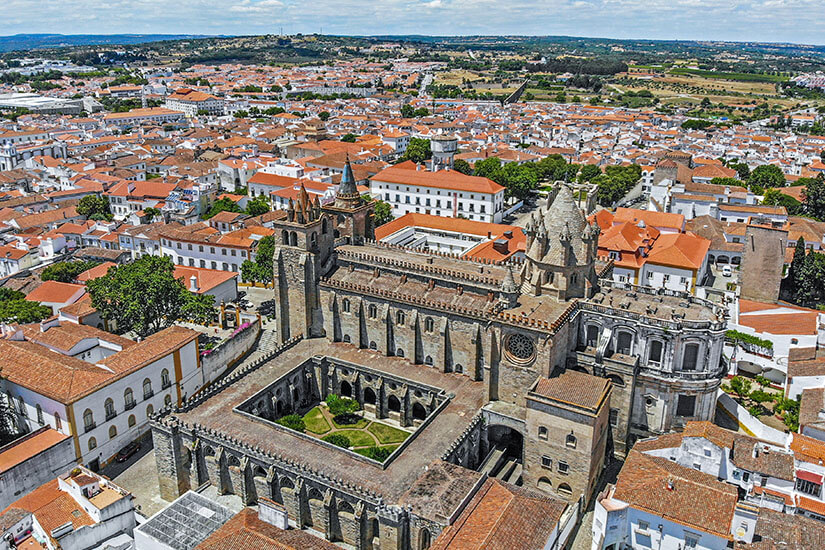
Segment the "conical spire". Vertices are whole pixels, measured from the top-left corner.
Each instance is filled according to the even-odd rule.
[[[349,208],[358,206],[361,202],[361,198],[357,188],[356,181],[352,169],[348,153],[341,181],[336,195],[335,206],[339,208]]]
[[[348,153],[347,155],[342,180],[338,190],[338,196],[345,196],[348,198],[353,195],[358,195],[358,192],[350,161]]]
[[[505,277],[502,282],[501,291],[505,293],[513,293],[519,291],[515,281],[513,272],[512,267],[508,265],[506,270]]]

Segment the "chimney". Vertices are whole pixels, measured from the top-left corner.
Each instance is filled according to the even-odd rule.
[[[258,517],[262,521],[283,530],[289,529],[288,520],[288,515],[285,507],[278,503],[264,497],[258,497],[259,512]]]
[[[198,285],[198,281],[197,276],[193,275],[190,278],[190,291],[195,292],[199,291]]]

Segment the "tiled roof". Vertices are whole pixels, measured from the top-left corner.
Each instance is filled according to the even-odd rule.
[[[371,179],[374,181],[443,189],[465,192],[470,192],[490,194],[494,194],[504,190],[502,186],[486,178],[474,176],[468,176],[453,170],[441,170],[434,172],[427,170],[412,170],[397,166],[390,166],[377,174]]]
[[[196,547],[197,550],[339,550],[339,547],[306,531],[295,529],[283,530],[268,523],[261,521],[255,511],[249,508],[245,508],[233,517]]]
[[[560,376],[553,378],[540,377],[535,386],[529,393],[545,398],[585,408],[594,411],[598,410],[606,399],[610,386],[610,380],[571,370],[566,370]]]
[[[51,428],[47,428],[28,435],[8,445],[0,453],[0,474],[27,460],[51,448],[70,437],[69,435],[63,434]]]
[[[730,528],[738,496],[736,488],[720,481],[714,476],[681,466],[664,458],[647,455],[635,450],[631,450],[617,480],[614,498],[628,503],[633,507],[703,532],[707,532],[726,539],[731,540]]]
[[[562,501],[519,487],[489,478],[479,490],[453,525],[448,526],[431,545],[432,550],[533,550],[545,547],[568,504]]]

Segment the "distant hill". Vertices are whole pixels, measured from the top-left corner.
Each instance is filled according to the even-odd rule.
[[[36,34],[19,34],[10,36],[0,36],[0,52],[71,46],[96,45],[127,45],[169,40],[174,40],[196,38],[205,38],[206,35],[138,34],[88,35]]]

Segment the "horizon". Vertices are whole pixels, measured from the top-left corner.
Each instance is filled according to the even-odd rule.
[[[96,0],[62,0],[44,5],[27,0],[10,0],[7,18],[0,22],[0,35],[33,34],[65,34],[65,28],[72,28],[74,35],[165,34],[179,35],[244,36],[263,34],[305,34],[366,37],[414,35],[436,37],[480,36],[576,37],[599,39],[714,42],[750,42],[804,45],[819,45],[824,41],[816,23],[825,17],[825,3],[813,0],[553,0],[546,2],[515,1],[505,4],[496,0],[385,0],[381,3],[359,0],[317,1],[309,12],[303,3],[292,0],[228,0],[217,5],[201,0],[185,0],[172,4],[151,0],[132,2],[101,3]]]
[[[760,40],[698,39],[662,39],[639,37],[616,38],[612,37],[565,34],[459,34],[353,34],[326,33],[320,34],[316,32],[300,33],[290,34],[284,33],[283,36],[324,36],[338,38],[357,38],[383,40],[402,39],[412,42],[417,38],[438,39],[471,38],[522,38],[559,39],[563,38],[589,40],[599,40],[623,42],[635,41],[661,43],[705,43],[728,44],[748,44],[788,46],[825,47],[825,39],[822,43]],[[244,38],[265,35],[276,35],[280,33],[224,34],[180,33],[138,33],[134,32],[112,33],[74,33],[70,34],[58,32],[20,32],[12,34],[0,34],[0,39],[19,37],[58,36],[69,38],[97,36],[102,37],[142,37],[157,36],[164,40],[204,39],[215,38]],[[118,43],[103,44],[98,45],[116,45]],[[93,42],[87,45],[97,45]]]

